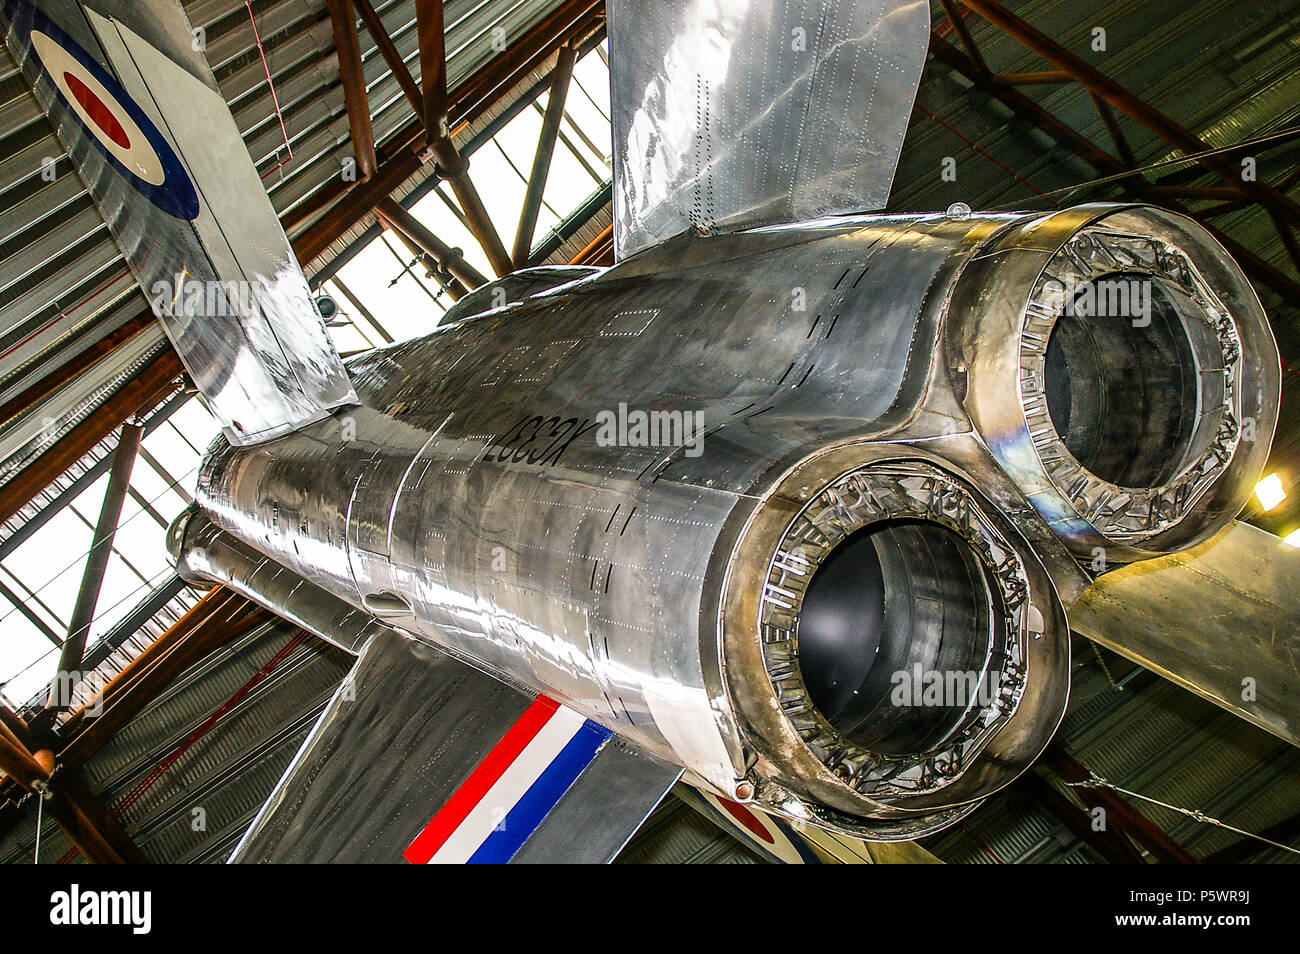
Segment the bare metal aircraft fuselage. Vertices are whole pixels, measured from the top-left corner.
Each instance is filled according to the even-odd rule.
[[[201,469],[198,515],[177,530],[181,569],[193,578],[223,581],[300,618],[308,588],[267,596],[209,540],[222,533],[354,608],[527,689],[549,695],[685,771],[703,789],[866,839],[905,840],[951,823],[1024,770],[1045,746],[1065,710],[1069,679],[1068,607],[1099,570],[1206,540],[1238,513],[1266,456],[1276,416],[1278,360],[1263,311],[1241,272],[1204,231],[1184,218],[1146,208],[1094,206],[1045,215],[857,217],[670,242],[588,277],[442,328],[430,336],[362,355],[347,367],[361,404],[260,447],[215,443]],[[953,672],[980,690],[952,695]],[[932,696],[934,674],[950,681]]]

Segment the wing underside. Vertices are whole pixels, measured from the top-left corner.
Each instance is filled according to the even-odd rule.
[[[1300,550],[1287,546],[1277,537],[1239,521],[1205,544],[1188,551],[1125,567],[1102,575],[1069,611],[1071,628],[1293,744],[1300,744],[1300,608]]]
[[[654,759],[546,697],[533,697],[426,646],[389,631],[374,636],[230,860],[239,863],[488,863],[610,862],[677,780],[681,770]]]

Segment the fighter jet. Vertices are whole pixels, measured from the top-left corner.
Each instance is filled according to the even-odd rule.
[[[474,290],[429,335],[342,360],[176,0],[0,0],[9,45],[72,155],[222,434],[204,457],[195,505],[169,533],[178,572],[197,585],[222,584],[358,656],[355,666],[233,855],[233,861],[610,861],[674,785],[778,860],[864,860],[957,822],[1024,772],[1047,745],[1068,703],[1071,626],[1292,742],[1298,739],[1295,642],[1271,636],[1296,615],[1295,563],[1271,536],[1235,522],[1269,454],[1280,390],[1279,355],[1257,295],[1225,250],[1192,219],[1148,206],[1095,204],[1049,212],[883,214],[927,52],[930,4],[916,0],[609,0],[616,266],[525,270]]]

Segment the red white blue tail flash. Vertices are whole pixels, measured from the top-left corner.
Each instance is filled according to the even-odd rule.
[[[540,695],[444,805],[403,854],[411,863],[505,863],[510,861],[593,760],[611,736],[610,731]]]

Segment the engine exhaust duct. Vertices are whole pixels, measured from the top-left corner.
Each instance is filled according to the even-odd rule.
[[[1151,208],[1082,206],[1003,231],[966,270],[954,293],[951,308],[958,364],[969,369],[965,407],[992,453],[1075,554],[1091,559],[1099,546],[1111,562],[1124,562],[1192,546],[1219,531],[1241,510],[1265,461],[1276,422],[1280,365],[1265,313],[1244,274],[1205,230],[1183,216]]]
[[[261,449],[212,448],[195,495],[214,526],[272,561],[191,568],[218,579],[270,585],[277,567],[381,621],[533,692],[547,693],[645,751],[683,768],[694,785],[865,840],[905,840],[943,828],[1021,774],[1045,746],[1064,712],[1069,680],[1069,634],[1063,607],[1089,586],[1080,562],[1102,546],[1110,563],[1141,559],[1214,533],[1247,495],[1274,428],[1278,359],[1257,301],[1237,269],[1196,225],[1154,209],[1106,206],[1041,215],[870,216],[671,243],[544,295],[442,327],[435,335],[357,357],[347,368],[363,403]],[[628,410],[705,422],[695,440],[642,440],[602,423]],[[1095,313],[1102,281],[1134,288],[1126,317]]]
[[[945,825],[1017,776],[1046,744],[1063,714],[1068,688],[1068,636],[1061,604],[1036,557],[1003,518],[964,481],[931,460],[893,458],[891,448],[879,446],[835,451],[797,467],[759,508],[737,544],[723,599],[723,656],[728,694],[759,757],[759,796],[786,812],[879,840],[906,839]]]

